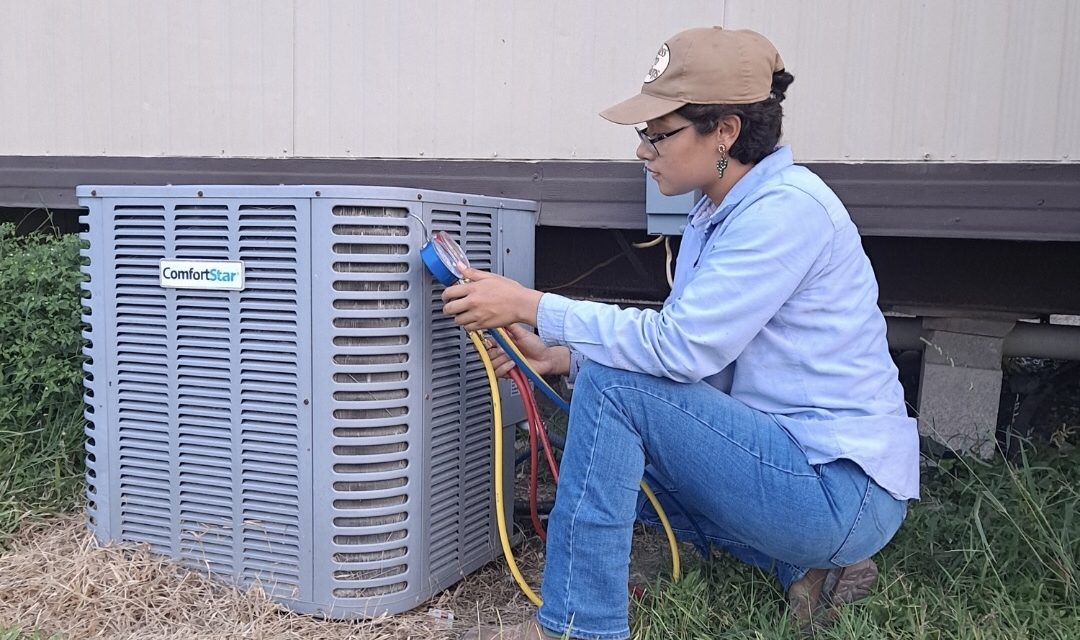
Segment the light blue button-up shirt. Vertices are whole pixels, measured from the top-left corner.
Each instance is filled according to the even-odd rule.
[[[583,357],[611,367],[645,373],[685,383],[706,382],[751,407],[773,416],[803,448],[811,465],[846,457],[858,464],[881,486],[899,500],[919,497],[918,433],[915,420],[907,416],[897,371],[888,352],[885,320],[877,305],[878,287],[857,231],[841,201],[815,173],[793,163],[789,147],[778,148],[743,176],[717,207],[706,196],[690,211],[677,261],[673,290],[660,311],[632,309],[544,293],[538,311],[538,331],[548,345],[569,345],[575,358]]]

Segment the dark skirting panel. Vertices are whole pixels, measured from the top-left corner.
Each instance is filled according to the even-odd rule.
[[[538,200],[541,204],[540,226],[583,228],[644,229],[644,179],[639,162],[589,161],[453,161],[449,160],[66,157],[0,156],[0,207],[75,209],[74,186],[82,184],[362,184],[434,189]],[[956,238],[1052,241],[1080,241],[1080,164],[821,163],[808,165],[828,182],[847,205],[863,236]]]
[[[132,184],[366,184],[456,191],[539,201],[541,205],[537,238],[536,282],[539,289],[636,305],[660,304],[666,296],[663,247],[635,250],[629,244],[645,239],[644,180],[639,162],[565,161],[517,162],[507,161],[58,157],[0,156],[0,221],[22,221],[21,230],[33,229],[48,216],[63,230],[78,230],[75,185]],[[1029,314],[1080,313],[1080,164],[821,163],[810,165],[843,198],[859,228],[880,283],[882,306],[1006,311]]]

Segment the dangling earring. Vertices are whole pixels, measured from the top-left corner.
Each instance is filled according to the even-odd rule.
[[[727,149],[725,145],[721,144],[718,148],[718,151],[722,154],[716,165],[717,176],[722,179],[725,171],[728,165],[728,160]]]

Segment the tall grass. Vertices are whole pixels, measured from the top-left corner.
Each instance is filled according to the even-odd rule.
[[[1073,526],[1080,503],[1080,451],[1063,452],[1048,449],[1035,454],[1025,449],[1015,464],[1003,461],[979,462],[963,459],[947,460],[925,470],[921,502],[913,505],[899,534],[876,559],[882,571],[877,590],[866,600],[843,610],[835,626],[818,634],[818,638],[1009,639],[1080,639],[1080,530]],[[665,584],[634,609],[633,628],[636,638],[666,640],[710,638],[783,638],[796,637],[783,606],[783,597],[772,581],[760,572],[719,557],[707,563],[699,562],[679,585]]]

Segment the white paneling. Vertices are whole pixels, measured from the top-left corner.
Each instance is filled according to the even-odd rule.
[[[308,2],[303,11],[295,11],[294,50],[294,97],[293,126],[296,154],[302,156],[316,156],[325,155],[329,140],[331,95],[330,60],[330,47],[321,45],[329,38],[330,8],[326,2]]]
[[[684,29],[722,23],[726,4],[731,0],[685,1],[674,4],[659,4],[655,1],[635,0],[620,2],[577,2],[561,0],[559,19],[568,34],[557,42],[563,48],[556,55],[564,62],[538,91],[548,92],[552,97],[553,121],[562,125],[543,133],[549,140],[559,140],[561,146],[553,147],[560,158],[631,158],[638,143],[636,136],[628,127],[611,124],[599,117],[598,112],[637,93],[658,49],[667,38]],[[589,24],[588,31],[579,29],[580,24]]]
[[[0,153],[18,155],[212,155],[265,156],[292,154],[293,92],[292,64],[293,28],[291,0],[172,1],[156,0],[51,0],[44,2],[4,0],[0,3],[0,71],[6,96],[18,98],[0,103]]]
[[[73,31],[55,44],[63,50],[63,55],[57,57],[49,67],[38,70],[42,77],[57,77],[67,73],[65,69],[77,69],[77,79],[70,92],[59,92],[56,97],[61,101],[56,112],[56,119],[51,122],[31,122],[29,128],[44,126],[64,132],[51,153],[71,155],[94,155],[110,153],[112,134],[109,125],[109,115],[113,105],[110,81],[109,49],[113,30],[106,7],[93,0],[86,0],[79,3],[78,9],[70,12],[77,15],[77,25],[72,25]],[[25,147],[27,153],[33,153],[34,143],[31,139]]]
[[[1031,157],[1053,150],[1059,131],[1056,125],[1062,124],[1058,98],[1064,88],[1076,86],[1080,71],[1077,59],[1064,57],[1066,40],[1076,41],[1080,36],[1075,18],[1069,24],[1068,14],[1075,16],[1075,0],[1045,0],[1040,3],[1040,10],[1032,11],[1029,4],[1009,3],[1007,32],[1004,40],[994,43],[1006,51],[1006,63],[992,76],[1004,97],[1001,120],[998,129],[998,157]],[[1080,111],[1074,103],[1067,114],[1073,122],[1080,117]]]
[[[234,155],[257,155],[264,153],[292,154],[293,96],[292,57],[293,37],[292,0],[245,0],[229,2],[229,20],[231,36],[228,40],[228,57],[231,62],[226,111],[228,115],[229,147]]]
[[[118,155],[154,155],[164,153],[170,148],[190,152],[196,148],[196,144],[178,145],[168,139],[175,126],[188,123],[188,118],[175,118],[170,103],[170,77],[169,52],[164,39],[170,26],[167,6],[159,2],[141,2],[137,0],[125,0],[102,4],[108,33],[101,43],[103,58],[97,59],[105,76],[99,80],[108,89],[108,94],[99,97],[107,107],[107,120],[94,126],[104,126],[107,135],[104,153]]]
[[[997,0],[982,3],[979,11],[969,11],[969,6],[963,5],[962,16],[956,16],[951,26],[952,44],[950,50],[948,86],[937,89],[939,93],[944,92],[948,97],[944,127],[942,131],[942,145],[949,155],[969,159],[989,159],[998,157],[998,131],[1001,125],[1002,109],[1006,102],[1016,97],[1004,95],[1001,85],[1002,71],[1008,64],[1007,49],[1004,43],[1008,33],[1008,3]],[[934,130],[929,130],[926,137],[930,137]]]
[[[1075,106],[1080,84],[1080,66],[1076,65],[1080,24],[1076,0],[951,0],[911,0],[884,2],[845,0],[759,2],[755,0],[728,0],[726,25],[758,29],[774,41],[797,80],[788,94],[786,136],[802,160],[1059,161],[1080,152],[1079,113]]]
[[[387,59],[386,69],[373,70],[382,75],[393,75],[382,88],[378,88],[376,72],[371,74],[372,86],[371,94],[376,101],[393,107],[384,109],[374,127],[387,129],[395,135],[384,147],[372,151],[372,156],[381,157],[398,155],[406,157],[435,157],[435,124],[445,104],[449,109],[462,93],[459,89],[450,94],[438,94],[439,86],[438,69],[434,61],[438,56],[434,44],[436,8],[433,2],[401,3],[396,20],[397,33],[392,45],[373,44],[372,49],[386,49],[392,53]],[[453,122],[454,127],[470,127],[474,121],[470,119],[465,122]]]
[[[1080,64],[1080,7],[1080,2],[1068,2],[1067,13],[1063,21],[1065,37],[1065,45],[1058,66],[1061,74],[1058,83],[1060,89],[1057,98],[1057,122],[1054,128],[1056,135],[1052,154],[1053,158],[1072,162],[1080,161]]]
[[[759,30],[774,41],[797,80],[788,93],[785,135],[801,160],[874,161],[1074,161],[1080,154],[1080,3],[1075,0],[815,0],[685,0],[659,12],[655,0],[414,0],[0,0],[0,154],[484,158],[490,159],[631,158],[636,142],[631,130],[603,121],[596,112],[635,93],[662,40],[685,28],[714,24]]]
[[[293,37],[292,4],[291,0],[232,0],[226,3],[215,0],[167,2],[167,19],[145,48],[163,50],[167,59],[166,86],[162,87],[170,121],[163,152],[169,155],[283,156],[292,154],[293,87],[292,64]],[[163,146],[154,142],[155,150]]]
[[[49,120],[52,106],[46,81],[35,78],[36,70],[47,66],[49,62],[42,60],[49,52],[38,44],[47,40],[49,25],[44,18],[49,8],[48,3],[31,5],[7,2],[0,6],[0,96],[4,96],[0,103],[0,151],[25,149],[32,145],[40,150],[54,145],[56,140],[41,126]],[[31,114],[36,114],[35,121],[41,124],[34,130],[29,130]]]
[[[687,11],[655,13],[653,4],[644,2],[448,0],[403,3],[388,1],[358,3],[341,0],[297,4],[296,99],[297,154],[305,156],[488,158],[559,158],[630,157],[635,145],[633,136],[602,121],[596,111],[637,91],[654,52],[668,35],[694,24],[686,16],[722,18],[723,1],[687,2]]]

